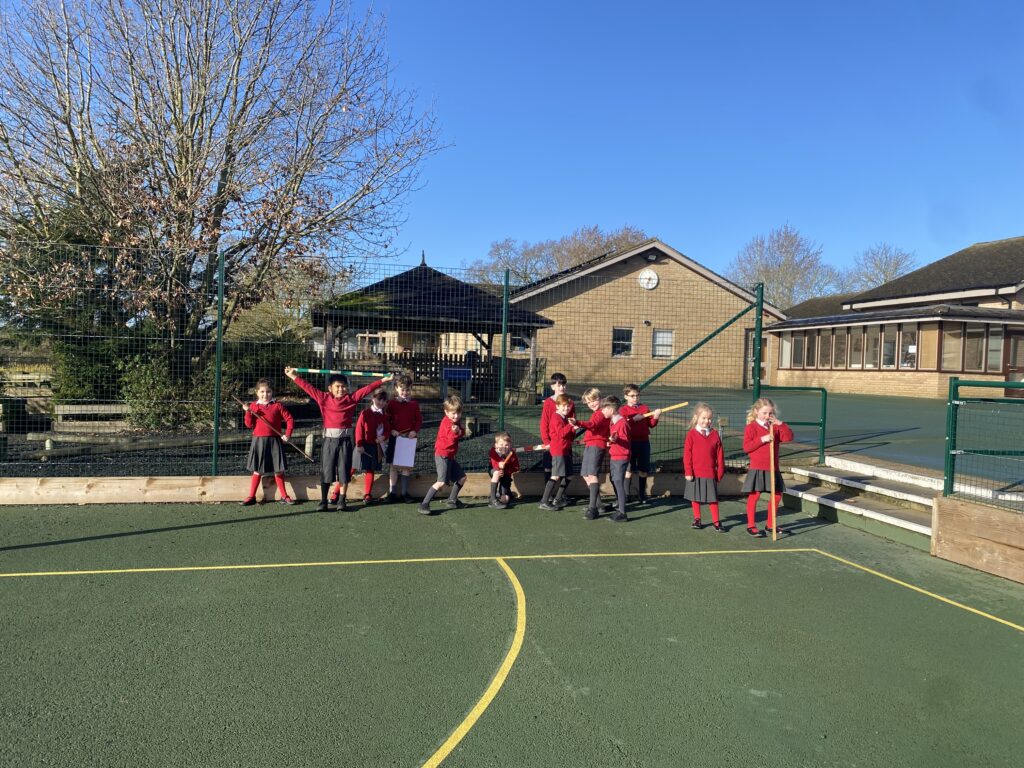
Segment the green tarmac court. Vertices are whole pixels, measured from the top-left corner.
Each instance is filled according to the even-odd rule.
[[[6,766],[588,766],[878,766],[1018,766],[1024,763],[1024,586],[967,569],[869,534],[784,510],[780,521],[792,531],[777,542],[747,536],[740,501],[722,504],[728,534],[690,528],[690,509],[668,499],[634,510],[628,524],[583,520],[578,506],[547,514],[531,504],[495,511],[476,499],[466,508],[424,518],[410,504],[321,513],[304,506],[162,505],[8,507],[0,511],[0,646],[0,762]]]

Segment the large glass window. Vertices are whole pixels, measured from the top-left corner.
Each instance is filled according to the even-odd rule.
[[[656,358],[668,358],[673,356],[674,340],[674,334],[672,330],[658,329],[653,330],[652,345],[652,356]]]
[[[632,342],[633,330],[630,328],[612,328],[612,356],[617,357],[632,356]]]
[[[845,327],[840,329],[836,329],[834,339],[833,368],[840,369],[845,369],[847,366],[848,340],[848,331]]]
[[[917,326],[914,322],[910,324],[904,324],[900,327],[899,348],[899,365],[900,369],[912,369],[916,368],[917,351]]]
[[[958,371],[962,369],[963,327],[961,323],[942,323],[942,357],[941,366],[943,371]]]
[[[779,367],[785,369],[791,368],[792,333],[788,331],[781,334],[780,352]]]
[[[937,361],[940,338],[940,331],[938,322],[920,324],[919,333],[918,370],[935,370],[937,366]]]
[[[985,325],[978,323],[968,323],[965,330],[964,343],[964,371],[979,372],[984,370],[985,356]]]
[[[1002,357],[1003,359],[1003,330],[1001,326],[989,326],[989,332],[987,350],[987,370],[991,372],[1001,372],[1003,368]]]
[[[793,337],[792,368],[802,368],[804,365],[804,332],[794,332]]]
[[[863,326],[850,327],[849,344],[849,367],[852,369],[858,369],[862,367],[863,363],[864,341],[864,330]]]
[[[867,369],[877,369],[879,364],[882,325],[867,326],[866,333],[864,367]]]
[[[832,351],[832,339],[833,333],[831,329],[826,329],[819,332],[818,359],[818,367],[826,369],[831,367]]]
[[[817,339],[818,333],[815,331],[807,331],[806,337],[805,368],[812,368],[816,367],[817,359]]]
[[[897,338],[898,326],[894,324],[887,324],[882,331],[881,364],[882,369],[891,369],[896,367],[897,351]]]

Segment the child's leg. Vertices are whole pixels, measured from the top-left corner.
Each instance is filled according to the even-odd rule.
[[[625,467],[618,467],[611,473],[613,485],[616,495],[618,510],[620,515],[626,515],[626,493],[627,487],[625,477]]]
[[[638,472],[638,497],[640,501],[645,501],[647,497],[647,480],[648,476],[647,472],[642,472]]]
[[[747,521],[747,529],[756,528],[756,506],[760,496],[760,492],[755,491],[748,494],[746,505]]]
[[[256,493],[260,486],[262,477],[259,472],[254,472],[251,477],[250,486],[248,496],[251,499],[255,499]]]
[[[701,510],[700,503],[696,501],[692,501],[692,505],[694,520],[698,523],[701,519]]]
[[[428,490],[423,502],[425,504],[429,505],[429,504],[437,493],[445,484],[443,481],[439,480],[432,485]]]
[[[283,500],[288,498],[288,496],[284,481],[284,475],[279,473],[274,476],[276,485],[279,492],[280,499]]]
[[[403,469],[401,472],[400,481],[400,487],[403,497],[408,495],[411,470],[407,470]]]
[[[551,497],[556,487],[560,487],[560,478],[552,476],[546,482],[540,503],[542,505],[550,505],[551,501]]]
[[[394,495],[397,491],[399,473],[397,468],[393,463],[389,469],[389,493]]]
[[[459,493],[460,493],[465,483],[467,478],[464,476],[454,483],[453,482],[448,500],[452,502],[457,501]]]
[[[720,525],[719,508],[719,504],[716,502],[710,502],[709,507],[711,512],[713,525]]]
[[[589,505],[587,509],[597,511],[600,503],[600,484],[595,476],[586,476],[585,479],[588,485],[589,497]]]
[[[372,487],[374,480],[375,474],[371,471],[366,471],[364,474],[364,497],[368,497],[372,495]]]
[[[498,497],[497,493],[500,479],[497,475],[498,470],[492,468],[490,471],[490,490],[489,501],[492,503],[497,503]]]

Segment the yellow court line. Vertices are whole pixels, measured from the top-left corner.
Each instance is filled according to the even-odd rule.
[[[1024,633],[1024,627],[1004,619],[971,607],[935,593],[854,562],[819,549],[812,550],[826,557],[924,595],[939,601],[1012,628]]]
[[[511,647],[491,682],[480,699],[465,718],[435,753],[423,764],[424,768],[437,768],[454,749],[471,729],[499,692],[520,652],[524,639],[526,627],[526,599],[522,586],[515,574],[505,561],[500,557],[495,559],[505,572],[514,589],[516,598],[516,627]]]

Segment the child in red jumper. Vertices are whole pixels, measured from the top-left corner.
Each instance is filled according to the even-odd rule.
[[[549,418],[546,430],[551,461],[551,473],[544,490],[539,506],[542,510],[553,511],[563,508],[565,504],[564,492],[570,478],[574,472],[573,463],[573,444],[576,428],[571,420],[570,414],[574,407],[572,399],[568,395],[560,394],[553,399],[554,409]]]
[[[553,422],[552,418],[556,411],[556,399],[561,396],[566,396],[567,380],[564,374],[556,372],[550,376],[550,385],[553,395],[543,401],[539,427],[542,444],[547,445],[551,443],[549,428]],[[569,481],[569,475],[560,474],[560,483],[555,498],[561,500],[563,507],[566,503],[566,492]],[[552,464],[554,455],[549,451],[543,456],[543,464],[546,482],[552,477]],[[568,418],[574,418],[575,414],[574,402],[569,397]],[[569,456],[570,462],[572,457],[570,452]]]
[[[466,505],[457,498],[466,481],[466,476],[456,459],[460,439],[465,434],[460,422],[462,413],[462,400],[457,396],[451,395],[444,402],[445,417],[439,426],[434,451],[437,480],[429,489],[419,508],[420,514],[432,515],[430,504],[437,492],[446,484],[452,484],[451,492],[445,503],[450,508],[462,508]]]
[[[511,505],[512,499],[511,483],[514,476],[521,468],[518,456],[511,446],[511,436],[506,432],[500,432],[495,435],[494,444],[489,453],[490,467],[490,498],[488,505],[493,508],[504,509]]]
[[[328,489],[337,480],[339,487],[339,495],[330,499],[330,503],[337,503],[339,511],[347,509],[346,497],[349,480],[351,475],[354,444],[352,416],[360,400],[369,395],[382,384],[392,380],[393,375],[389,374],[381,379],[359,389],[353,394],[349,394],[347,381],[343,375],[333,375],[328,379],[328,391],[319,390],[298,376],[295,368],[289,366],[284,369],[285,374],[317,403],[322,413],[324,433],[321,460],[321,474],[320,478],[321,500],[316,509],[322,511],[329,509]]]
[[[623,522],[628,520],[625,507],[627,496],[627,473],[630,462],[631,448],[630,420],[622,415],[619,398],[610,395],[602,400],[602,412],[610,421],[608,444],[610,467],[610,478],[617,497],[617,511],[608,519],[614,522]]]
[[[283,479],[287,464],[282,441],[288,441],[294,428],[294,419],[285,407],[273,399],[272,384],[266,379],[260,379],[256,384],[257,401],[243,405],[245,427],[253,429],[253,436],[247,459],[247,469],[252,473],[248,497],[240,503],[247,507],[256,503],[256,493],[261,483],[263,475],[273,473],[281,502],[294,505],[294,501],[288,496]]]
[[[775,405],[770,399],[762,398],[754,402],[747,416],[747,425],[744,432],[743,448],[750,458],[750,466],[742,491],[747,494],[747,531],[751,536],[764,537],[767,531],[758,530],[756,523],[756,505],[761,493],[770,491],[771,472],[775,477],[775,492],[774,504],[777,513],[785,487],[779,467],[779,447],[781,443],[793,441],[793,431],[785,424],[778,420]],[[769,445],[774,441],[774,466],[771,466]],[[785,532],[776,523],[776,530],[781,533]]]
[[[683,465],[685,481],[684,498],[691,500],[694,517],[692,527],[699,530],[702,526],[700,504],[707,503],[711,511],[713,529],[718,532],[727,532],[720,522],[717,487],[724,474],[724,452],[719,433],[711,429],[713,410],[705,403],[699,401],[694,408],[687,434],[684,442]]]
[[[601,409],[601,394],[597,388],[590,388],[583,393],[582,397],[587,406],[594,412],[592,418],[586,421],[578,421],[570,418],[569,423],[586,430],[584,454],[581,466],[581,475],[588,486],[589,494],[589,505],[584,515],[584,519],[593,520],[599,516],[600,494],[599,474],[602,461],[607,447],[610,434],[610,420]]]
[[[372,488],[375,473],[380,473],[382,465],[381,461],[388,441],[389,424],[386,412],[387,396],[385,390],[379,389],[374,391],[371,397],[371,406],[361,412],[356,424],[355,439],[359,467],[364,473],[364,504],[368,505],[373,503]]]
[[[391,430],[385,457],[390,464],[389,473],[389,490],[387,498],[388,502],[396,502],[399,498],[398,490],[400,481],[401,497],[404,503],[412,503],[413,499],[409,494],[409,483],[413,467],[400,467],[393,464],[396,442],[399,436],[415,439],[422,427],[423,419],[419,404],[411,395],[413,386],[412,377],[403,374],[396,377],[394,382],[395,396],[388,400],[386,411],[389,417]]]
[[[627,492],[631,477],[634,472],[638,474],[638,503],[644,506],[647,502],[647,479],[652,470],[651,457],[650,430],[657,426],[661,413],[660,409],[651,412],[648,406],[639,402],[640,388],[635,384],[627,384],[622,391],[627,404],[620,406],[619,413],[630,421],[631,448],[630,453],[630,463],[625,476]]]

